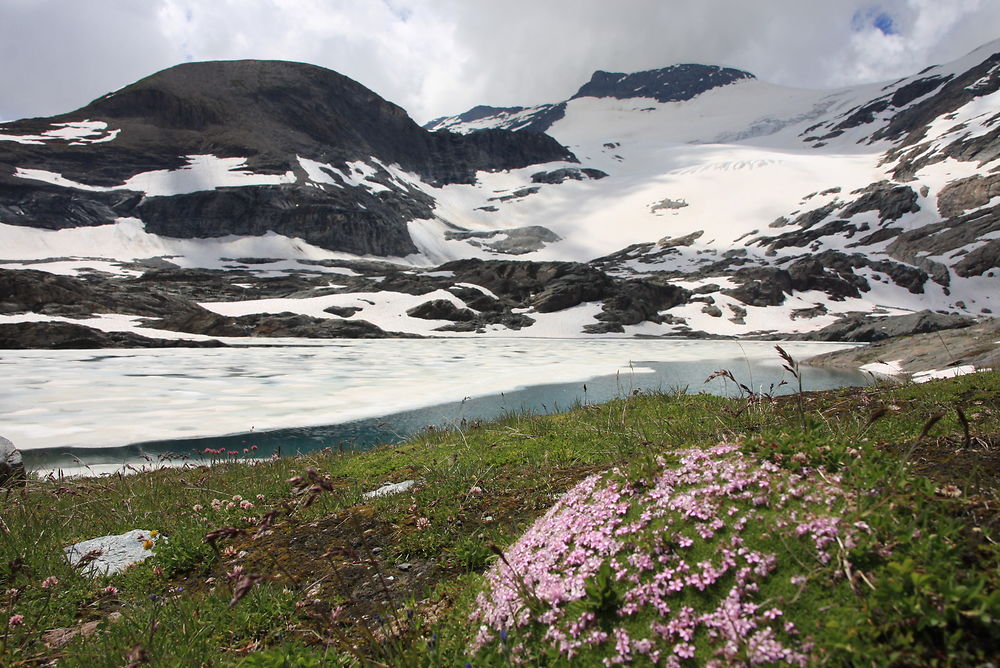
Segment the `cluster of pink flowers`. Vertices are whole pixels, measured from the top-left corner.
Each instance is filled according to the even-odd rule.
[[[206,447],[200,453],[204,455],[222,455],[235,456],[241,454],[239,450],[229,450],[225,448],[215,448],[215,449]],[[242,454],[249,454],[258,450],[258,445],[252,445],[242,449]]]
[[[208,503],[213,511],[220,512],[238,509],[245,511],[255,508],[255,503],[239,495],[235,495],[230,499],[222,499],[214,498]],[[252,524],[256,524],[259,520],[255,517],[249,516],[242,516],[239,520]],[[194,504],[191,509],[196,513],[201,513],[206,509],[204,505],[200,504]],[[255,498],[257,502],[263,502],[265,498],[264,494],[257,494]],[[200,521],[209,522],[209,517],[203,516]]]
[[[515,639],[535,633],[569,659],[589,648],[606,655],[605,664],[631,663],[639,654],[658,665],[678,665],[704,647],[716,665],[771,662],[806,665],[811,646],[777,606],[757,603],[760,586],[778,571],[777,555],[750,548],[745,538],[748,525],[760,533],[760,522],[770,519],[767,529],[814,550],[818,566],[829,561],[831,545],[851,544],[862,527],[843,522],[838,515],[851,500],[836,477],[805,469],[797,473],[744,453],[737,445],[723,444],[704,449],[678,451],[679,465],[671,467],[663,460],[644,479],[630,480],[616,469],[609,475],[593,475],[569,491],[512,546],[486,575],[486,584],[470,620],[481,625],[473,648],[479,650],[501,637],[515,660],[525,647]],[[610,567],[616,606],[600,620],[591,607],[570,604],[588,598],[588,584]],[[707,612],[697,612],[681,600],[692,592],[702,601],[711,601]],[[629,622],[650,616],[657,621],[643,625]],[[714,558],[691,560],[691,554],[715,554]]]

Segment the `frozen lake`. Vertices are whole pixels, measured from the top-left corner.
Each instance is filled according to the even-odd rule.
[[[254,454],[266,456],[280,448],[284,454],[327,447],[364,447],[408,435],[429,425],[446,426],[468,419],[489,419],[510,411],[553,412],[580,402],[600,402],[638,390],[728,391],[721,378],[705,384],[708,374],[727,368],[742,382],[759,390],[792,378],[782,368],[772,342],[605,339],[469,339],[395,340],[279,341],[264,345],[210,349],[59,351],[4,351],[0,360],[0,432],[24,452],[29,469],[70,470],[85,464],[104,470],[168,452],[191,454],[207,447],[239,450],[257,444]],[[866,382],[863,373],[805,367],[806,388],[821,389]],[[781,344],[796,360],[845,346],[840,344],[790,342]]]

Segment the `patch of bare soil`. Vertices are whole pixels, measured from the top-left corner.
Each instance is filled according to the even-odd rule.
[[[324,644],[339,650],[377,657],[380,645],[418,631],[412,627],[416,618],[427,621],[445,614],[451,599],[430,597],[439,583],[467,571],[468,566],[455,557],[447,536],[428,533],[428,544],[439,546],[410,554],[401,553],[400,544],[413,544],[416,533],[446,531],[421,525],[418,513],[401,511],[397,514],[379,513],[372,503],[361,503],[307,522],[283,510],[263,531],[232,536],[217,543],[223,551],[212,572],[187,582],[190,587],[233,586],[247,574],[256,574],[299,593],[298,613],[288,631],[302,635],[306,641]],[[578,466],[553,471],[545,490],[545,504],[498,478],[491,486],[499,492],[467,497],[450,520],[451,530],[460,529],[461,536],[473,536],[497,526],[524,526],[542,513],[551,502],[551,493],[564,491],[595,471],[594,467]],[[517,479],[519,472],[513,471],[505,476]]]

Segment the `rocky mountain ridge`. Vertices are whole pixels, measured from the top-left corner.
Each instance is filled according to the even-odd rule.
[[[632,74],[597,72],[570,100],[537,107],[481,107],[419,127],[399,108],[342,75],[305,64],[259,61],[188,64],[165,70],[61,117],[0,123],[0,325],[10,325],[0,345],[45,341],[39,321],[194,342],[208,337],[525,336],[700,336],[850,338],[866,327],[857,317],[894,317],[926,309],[955,314],[959,323],[999,308],[1000,217],[1000,41],[953,62],[892,82],[830,92],[778,88],[737,69],[684,64]]]
[[[279,61],[222,61],[178,65],[105,96],[74,112],[50,118],[18,121],[0,126],[0,135],[29,139],[0,141],[0,220],[7,224],[50,229],[104,225],[126,217],[141,219],[150,233],[185,238],[276,233],[297,237],[324,248],[363,255],[404,256],[417,252],[405,228],[409,219],[432,217],[432,200],[421,193],[396,183],[378,163],[397,165],[432,184],[470,183],[478,170],[501,170],[574,157],[546,135],[495,131],[464,136],[422,130],[400,108],[344,76],[312,65]],[[211,168],[224,170],[226,159],[246,177],[240,187],[219,189],[174,185],[203,156],[213,156]],[[373,188],[351,184],[352,162],[371,163]],[[144,174],[159,174],[166,181],[154,197],[141,181]],[[309,169],[319,172],[318,179],[308,179]],[[58,184],[46,175],[59,174]],[[69,141],[60,141],[59,128]]]

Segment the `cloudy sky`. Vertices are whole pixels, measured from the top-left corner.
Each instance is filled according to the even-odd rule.
[[[771,82],[800,87],[827,88],[912,74],[928,65],[952,60],[1000,36],[1000,0],[482,0],[0,0],[0,120],[49,115],[77,108],[95,98],[163,68],[191,60],[256,58],[304,61],[340,71],[407,109],[418,122],[463,111],[476,104],[527,105],[566,99],[597,69],[630,72],[687,62],[736,66]]]

